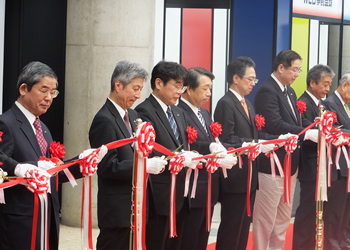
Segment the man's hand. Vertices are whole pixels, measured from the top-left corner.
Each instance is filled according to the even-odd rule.
[[[218,153],[217,156],[218,157],[226,157],[227,153],[227,151],[225,147],[220,143],[214,143],[214,142],[210,144],[209,149],[212,154],[214,153]]]
[[[32,170],[37,170],[43,175],[47,176],[48,178],[52,177],[46,171],[41,169],[34,165],[25,163],[23,164],[17,164],[16,168],[15,166],[14,174],[19,177],[25,177],[26,172]]]
[[[233,156],[233,154],[228,154],[227,156],[222,159],[220,159],[220,165],[222,168],[231,169],[232,167],[233,166],[237,164],[237,157]]]
[[[163,159],[164,157],[162,158],[154,157],[150,159],[147,159],[147,170],[146,168],[147,173],[152,174],[158,174],[164,169],[168,162]]]

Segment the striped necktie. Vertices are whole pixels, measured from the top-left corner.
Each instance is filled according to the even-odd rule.
[[[36,118],[33,124],[36,132],[36,137],[41,150],[43,156],[46,157],[47,147],[48,144],[47,143],[43,135],[41,124],[39,118]]]
[[[179,134],[178,130],[174,117],[170,108],[168,107],[166,112],[168,117],[168,121],[169,121],[171,127],[176,139],[179,144],[180,145],[181,145],[181,141],[179,139]]]
[[[200,121],[203,127],[206,132],[207,136],[208,134],[208,133],[204,119],[202,115],[201,109],[199,107],[198,112],[198,114],[197,112]]]

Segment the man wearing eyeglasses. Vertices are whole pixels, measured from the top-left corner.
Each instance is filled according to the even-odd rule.
[[[0,116],[0,131],[3,132],[2,139],[0,143],[0,160],[3,164],[1,167],[11,176],[24,177],[27,170],[38,170],[40,174],[50,177],[45,170],[55,166],[52,162],[38,161],[40,156],[46,157],[50,158],[49,151],[50,144],[53,140],[49,130],[44,123],[40,121],[39,116],[47,112],[53,100],[58,94],[57,85],[58,87],[57,77],[53,70],[48,66],[39,62],[31,62],[24,67],[18,79],[17,85],[18,95],[17,100],[10,109]],[[0,204],[0,249],[30,249],[33,223],[34,201],[34,194],[28,190],[24,185],[17,185],[4,190],[6,204]],[[58,249],[58,240],[60,220],[59,213],[60,208],[56,188],[56,177],[50,178],[51,190],[48,194],[48,221],[48,239],[49,249]],[[40,218],[37,225],[36,249],[40,249],[40,236],[42,232],[40,226]],[[76,178],[81,176],[79,169],[79,165],[69,168]],[[60,173],[59,180],[61,182],[68,181],[66,177]]]
[[[174,151],[179,148],[186,150],[188,149],[188,137],[186,131],[186,121],[183,111],[175,105],[181,95],[187,88],[183,86],[187,71],[181,64],[173,62],[161,61],[152,69],[151,83],[152,93],[145,101],[138,105],[135,109],[144,121],[148,121],[153,125],[156,135],[155,141],[170,150]],[[185,169],[183,169],[177,174],[176,181],[176,225],[177,237],[169,238],[169,206],[171,183],[171,175],[167,166],[162,174],[149,176],[149,184],[151,191],[149,209],[149,219],[146,228],[146,243],[147,249],[181,249],[180,246],[185,216],[184,215],[189,209],[188,202],[184,200]],[[199,162],[190,160],[198,154],[187,151],[183,154],[190,163],[186,165],[194,169]],[[158,154],[155,150],[151,155]]]
[[[253,142],[257,143],[260,139],[275,139],[279,136],[273,136],[258,132],[255,121],[255,112],[253,106],[245,97],[250,93],[257,82],[254,61],[248,57],[237,57],[230,62],[227,67],[226,74],[227,81],[230,87],[224,96],[218,102],[214,114],[214,120],[222,125],[222,133],[219,137],[221,142],[233,145],[236,147],[241,147]],[[221,207],[221,220],[218,232],[216,247],[217,250],[237,250],[246,249],[249,234],[249,230],[251,219],[247,214],[247,201],[248,171],[248,159],[246,155],[242,155],[242,170],[236,166],[227,170],[228,179],[220,175]],[[258,166],[257,160],[252,162],[252,168],[250,196],[250,208],[253,209],[256,190],[258,185]],[[265,153],[273,150],[274,144],[263,145],[261,151]]]
[[[262,156],[259,160],[259,190],[257,191],[253,216],[253,250],[280,249],[284,248],[286,230],[289,225],[297,173],[299,164],[300,150],[300,141],[291,156],[290,204],[284,202],[284,178],[281,178],[276,165],[276,175],[275,179],[271,174],[271,170],[270,159]],[[275,135],[291,133],[296,135],[302,131],[304,126],[308,126],[312,123],[305,118],[300,119],[300,114],[297,108],[296,103],[297,99],[294,90],[290,87],[301,72],[301,58],[299,54],[291,50],[284,50],[279,53],[273,61],[273,72],[269,78],[262,84],[256,93],[255,98],[255,109],[257,113],[265,117],[265,125],[262,129],[262,131]],[[299,141],[309,139],[317,143],[318,129],[313,129],[306,132],[305,136],[303,135],[299,136]],[[283,164],[286,153],[283,147],[276,151],[279,161]]]

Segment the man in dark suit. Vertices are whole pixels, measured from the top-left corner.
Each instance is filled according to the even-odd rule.
[[[226,72],[227,76],[227,81],[230,87],[228,92],[218,101],[214,114],[214,120],[218,122],[222,125],[222,133],[219,137],[221,141],[238,147],[253,142],[257,143],[259,137],[263,139],[275,139],[279,136],[273,136],[259,133],[255,121],[255,114],[254,109],[249,101],[243,97],[249,94],[257,82],[255,70],[255,64],[251,58],[247,57],[237,57],[228,64]],[[248,238],[251,219],[247,214],[247,191],[248,169],[248,159],[246,155],[242,155],[242,170],[235,167],[227,171],[228,179],[220,175],[221,207],[221,222],[218,231],[216,249],[220,250],[225,249],[234,249],[238,250],[246,248]],[[255,194],[258,185],[257,176],[258,168],[257,161],[253,161],[252,166],[252,170],[250,199],[251,209],[253,209]],[[272,151],[275,145],[269,144],[262,147],[262,153]]]
[[[31,62],[24,67],[17,81],[18,96],[17,100],[10,109],[0,116],[0,130],[3,134],[0,144],[0,160],[3,164],[1,167],[11,176],[16,175],[20,177],[24,177],[26,171],[34,169],[39,170],[41,174],[48,175],[45,170],[56,165],[50,162],[38,161],[40,156],[46,157],[50,158],[49,150],[52,139],[50,132],[46,125],[40,121],[39,116],[45,113],[49,108],[53,100],[58,94],[57,88],[58,84],[56,75],[50,67],[40,62]],[[34,206],[34,194],[28,190],[24,185],[17,185],[4,190],[6,204],[0,204],[0,249],[31,249],[31,244]],[[50,178],[51,192],[48,193],[48,240],[50,249],[58,249],[59,225],[60,224],[59,213],[60,206],[56,189],[56,177]],[[40,223],[40,215],[37,224],[36,244],[36,249],[40,249],[40,236],[41,232]],[[76,178],[81,176],[79,169],[79,164],[69,169]],[[61,183],[68,180],[66,177],[60,173],[59,179]]]
[[[301,163],[298,175],[298,178],[300,182],[300,203],[297,209],[295,217],[293,235],[293,250],[310,250],[315,248],[316,216],[316,205],[315,196],[318,159],[318,155],[317,144],[309,141],[304,141],[302,145],[301,159]],[[318,64],[310,69],[307,76],[307,90],[298,98],[306,103],[306,110],[301,116],[314,123],[315,118],[319,116],[319,105],[323,104],[322,98],[325,98],[330,89],[334,75],[333,71],[329,66]]]
[[[273,72],[269,78],[262,84],[256,93],[255,98],[255,109],[257,113],[265,117],[265,125],[261,130],[265,132],[276,135],[288,133],[297,134],[303,130],[302,126],[312,124],[304,118],[301,122],[299,111],[296,106],[296,95],[294,91],[290,86],[301,73],[300,66],[301,57],[295,52],[291,50],[284,50],[279,53],[273,61]],[[289,225],[297,173],[299,163],[300,145],[298,145],[291,157],[290,204],[284,202],[284,178],[276,177],[272,177],[271,172],[270,159],[261,157],[259,160],[259,189],[256,196],[253,221],[253,249],[283,249],[285,241],[285,234]],[[304,139],[310,139],[317,143],[318,132],[316,128],[307,132],[299,137],[300,142]],[[286,153],[285,148],[281,148],[275,152],[282,164]],[[277,167],[275,172],[279,175]]]
[[[211,92],[214,76],[212,73],[203,68],[197,67],[188,70],[187,76],[185,82],[187,89],[179,101],[178,107],[183,109],[186,117],[187,125],[196,129],[197,133],[197,140],[191,144],[191,150],[195,150],[204,155],[217,152],[226,153],[226,149],[220,143],[216,143],[214,138],[210,130],[210,125],[212,121],[209,111],[200,107],[210,100]],[[209,234],[206,227],[207,217],[206,209],[207,205],[208,173],[204,167],[198,170],[198,177],[195,198],[191,198],[191,187],[193,187],[194,173],[192,171],[188,198],[190,201],[190,210],[186,218],[186,222],[181,243],[181,250],[190,250],[194,249],[201,250],[206,250]],[[214,205],[217,203],[219,194],[219,179],[220,171],[219,169],[211,175],[211,210],[213,213]],[[237,163],[237,158],[230,154],[219,160],[221,167],[229,169]]]
[[[140,115],[142,119],[151,123],[155,129],[156,137],[155,141],[172,151],[176,150],[179,146],[186,150],[188,149],[188,139],[186,131],[186,122],[184,114],[182,110],[175,106],[180,96],[186,89],[183,85],[187,70],[181,65],[174,62],[161,61],[152,69],[151,85],[153,92],[145,101],[138,105],[135,109]],[[184,215],[188,209],[188,202],[185,202],[184,195],[185,169],[183,169],[177,174],[176,183],[176,223],[177,237],[169,238],[169,203],[171,183],[171,174],[167,167],[160,175],[149,175],[149,185],[151,189],[150,199],[149,220],[146,226],[146,243],[147,249],[157,250],[172,249],[180,249],[181,238],[183,233]],[[187,151],[183,156],[192,158],[194,153]],[[191,163],[191,169],[197,165],[198,161]]]
[[[131,144],[129,144],[109,151],[105,158],[100,163],[97,170],[98,178],[98,224],[100,231],[97,241],[97,249],[116,249],[129,250],[131,205],[132,179],[133,170],[134,150]],[[94,117],[89,133],[90,143],[92,147],[97,147],[110,142],[131,137],[136,128],[135,120],[140,117],[136,112],[130,108],[136,100],[140,98],[144,82],[148,74],[139,64],[126,61],[121,61],[116,66],[111,78],[111,91],[109,96],[104,105]],[[147,168],[147,172],[157,174],[168,163],[158,157],[153,159],[148,159]]]
[[[349,244],[346,238],[346,229],[350,214],[349,208],[350,206],[350,196],[347,192],[347,185],[348,167],[343,153],[342,152],[339,161],[340,170],[336,170],[335,151],[334,149],[333,152],[332,180],[336,177],[336,180],[332,181],[331,185],[329,189],[327,206],[325,207],[324,214],[324,248],[332,250],[349,249],[347,245]],[[350,113],[348,105],[350,101],[350,73],[346,73],[340,80],[337,90],[325,100],[326,109],[336,113],[337,115],[337,121],[334,126],[338,126],[342,125],[341,130],[348,133],[350,132]]]

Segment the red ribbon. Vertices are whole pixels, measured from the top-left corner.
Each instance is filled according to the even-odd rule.
[[[247,215],[250,216],[251,216],[250,196],[251,188],[252,170],[252,163],[260,153],[261,151],[261,144],[255,144],[252,150],[251,150],[247,153],[248,159],[248,171],[247,190]]]
[[[169,233],[169,237],[171,238],[177,236],[176,227],[176,179],[177,175],[182,169],[184,165],[185,157],[181,155],[180,155],[173,157],[169,162],[169,170],[171,173],[172,177],[171,181],[170,200],[169,222],[170,231]]]
[[[290,137],[288,141],[286,141],[284,147],[285,147],[286,155],[284,161],[284,176],[285,174],[284,183],[284,201],[286,204],[290,204],[290,192],[291,172],[291,155],[297,147],[297,137],[293,137]]]
[[[206,167],[208,174],[208,180],[207,193],[207,197],[206,222],[206,226],[208,233],[211,229],[211,203],[212,197],[211,199],[212,183],[212,173],[214,173],[218,168],[220,164],[220,160],[218,159],[212,158],[207,161],[207,163]]]

